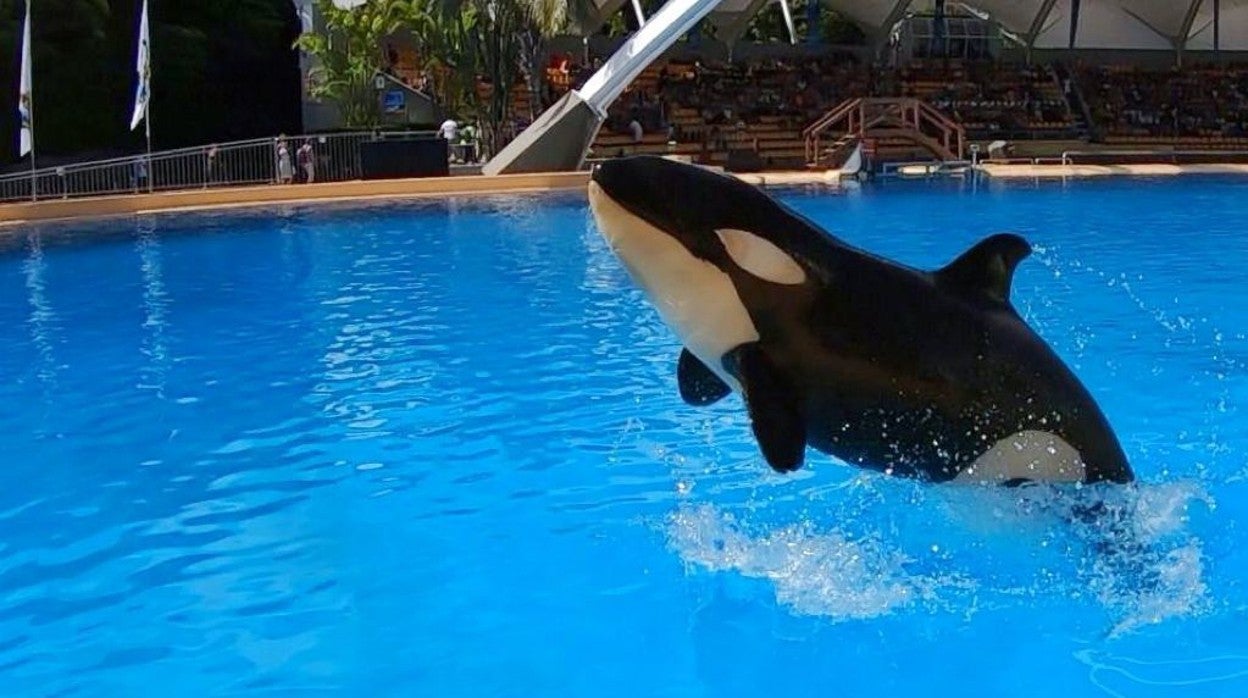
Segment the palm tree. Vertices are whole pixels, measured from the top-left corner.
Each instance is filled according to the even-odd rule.
[[[462,39],[461,70],[470,63],[490,84],[489,100],[479,112],[483,122],[482,132],[487,153],[496,152],[506,138],[506,122],[511,110],[510,100],[517,76],[523,76],[529,89],[531,110],[538,106],[545,76],[541,59],[545,52],[547,40],[567,30],[572,20],[587,17],[593,6],[592,0],[429,0],[436,5],[429,14],[437,19],[432,35],[451,36]],[[433,50],[434,55],[449,56],[449,52]]]
[[[385,58],[381,48],[386,35],[405,30],[421,45],[426,69],[437,74],[437,92],[452,112],[465,117],[471,112],[481,119],[486,150],[493,153],[505,138],[511,97],[517,76],[523,76],[530,92],[530,105],[539,106],[545,73],[541,66],[547,40],[567,30],[571,20],[587,17],[594,0],[369,0],[352,9],[339,9],[329,0],[317,0],[324,28],[299,38],[297,45],[320,60],[313,92],[338,101],[349,126],[372,126],[379,115],[370,82]],[[479,77],[490,84],[489,96],[483,104],[476,94]]]
[[[594,8],[593,0],[514,0],[520,3],[523,13],[529,20],[519,37],[520,45],[520,70],[526,81],[529,92],[530,120],[535,119],[540,110],[541,96],[545,81],[545,71],[542,64],[542,58],[546,51],[546,42],[566,31],[577,20],[590,16]]]
[[[426,16],[424,3],[419,0],[372,0],[356,7],[340,8],[331,0],[318,0],[316,8],[323,25],[322,30],[301,34],[294,44],[318,60],[318,65],[312,69],[312,95],[326,97],[338,104],[345,125],[350,128],[369,128],[380,123],[380,107],[373,83],[375,76],[385,64],[384,40],[401,29],[412,27],[423,21]]]

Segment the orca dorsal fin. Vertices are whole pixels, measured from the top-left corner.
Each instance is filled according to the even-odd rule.
[[[970,248],[950,263],[936,272],[935,276],[940,284],[966,293],[983,296],[1008,305],[1013,275],[1018,264],[1032,252],[1030,244],[1018,234],[1002,233],[985,238]]]

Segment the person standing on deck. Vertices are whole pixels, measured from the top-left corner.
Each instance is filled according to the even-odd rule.
[[[315,154],[311,138],[305,140],[297,152],[297,161],[305,183],[313,183],[315,180]]]
[[[278,184],[290,184],[293,179],[293,171],[290,153],[284,135],[278,137],[277,146],[277,178]]]

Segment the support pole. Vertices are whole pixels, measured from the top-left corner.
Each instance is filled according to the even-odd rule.
[[[31,181],[31,202],[37,201],[37,184],[36,153],[36,140],[34,137],[35,132],[33,110],[33,90],[28,109],[30,116],[31,148],[30,155]]]
[[[152,153],[151,130],[151,103],[150,98],[144,116],[146,143],[146,158],[145,167],[147,174],[147,181],[149,194],[154,191],[154,170],[151,157]]]

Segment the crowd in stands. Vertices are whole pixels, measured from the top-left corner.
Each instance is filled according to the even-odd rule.
[[[1197,65],[1180,70],[1075,64],[1073,72],[1048,64],[1030,65],[993,60],[945,59],[914,60],[898,68],[872,65],[849,53],[830,53],[821,57],[771,58],[747,62],[696,60],[662,62],[647,69],[609,109],[604,140],[623,153],[629,145],[681,145],[681,152],[711,153],[744,147],[768,147],[787,156],[796,154],[802,129],[845,100],[860,97],[913,97],[922,99],[963,126],[970,140],[1075,139],[1101,134],[1119,142],[1152,138],[1248,139],[1248,67]],[[517,133],[527,126],[531,114],[542,112],[567,91],[581,86],[603,63],[600,57],[587,64],[570,55],[555,53],[545,67],[543,90],[534,105],[523,81],[517,85],[512,128]],[[431,90],[429,76],[395,55],[391,72],[417,89]]]
[[[752,63],[668,62],[638,79],[610,110],[606,130],[640,141],[645,134],[665,134],[670,142],[701,142],[711,150],[724,149],[730,139],[726,135],[765,121],[791,131],[794,137],[806,126],[843,101],[856,97],[915,97],[924,99],[965,126],[971,138],[1075,137],[1076,120],[1067,97],[1069,89],[1049,66],[1008,65],[984,61],[917,61],[899,69],[878,68],[849,54],[835,54],[792,60],[768,59]],[[700,118],[692,122],[670,118],[675,110],[696,110]]]
[[[1072,135],[1074,121],[1066,92],[1049,65],[1011,65],[988,61],[966,62],[915,61],[894,73],[901,87],[893,89],[901,95],[923,99],[964,126],[971,135],[986,138],[1028,138],[1043,135]]]
[[[800,128],[843,99],[870,91],[870,71],[851,56],[828,56],[823,58],[794,61],[771,59],[748,64],[701,61],[666,63],[638,79],[627,93],[610,109],[607,127],[621,133],[628,133],[634,123],[639,123],[645,133],[670,132],[674,139],[683,140],[691,136],[710,137],[710,131],[759,122],[764,116]],[[684,125],[671,123],[668,117],[674,107],[696,110],[701,116],[702,129],[690,129]]]
[[[1077,71],[1084,96],[1095,121],[1109,141],[1146,137],[1163,137],[1180,138],[1217,137],[1238,138],[1248,136],[1248,69],[1242,66],[1198,65],[1182,69],[1146,69],[1130,66],[1080,66]]]

